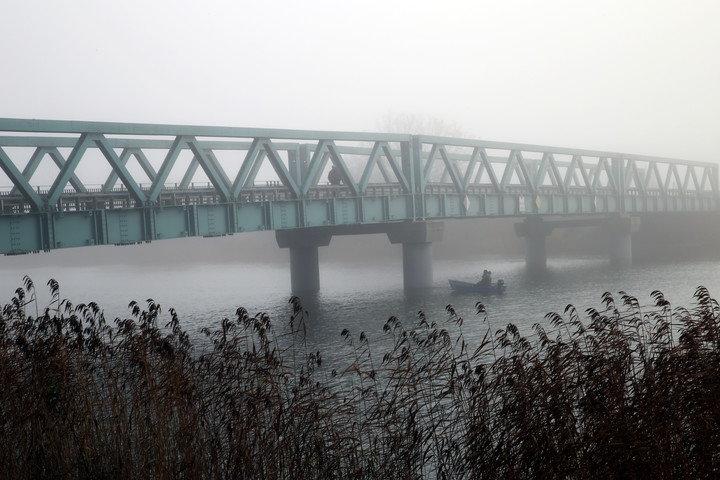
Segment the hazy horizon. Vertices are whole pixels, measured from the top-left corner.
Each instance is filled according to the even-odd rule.
[[[472,138],[709,161],[717,161],[714,144],[720,128],[720,62],[715,55],[720,39],[714,20],[719,17],[720,5],[714,2],[647,1],[590,3],[553,0],[542,3],[518,0],[504,2],[354,1],[340,3],[325,1],[294,2],[168,1],[107,3],[82,0],[68,2],[8,0],[0,8],[0,23],[7,39],[0,48],[7,67],[0,81],[1,117],[351,131],[383,131],[389,119],[412,126],[435,123]]]

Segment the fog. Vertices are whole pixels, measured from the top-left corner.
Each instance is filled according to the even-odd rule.
[[[717,162],[715,142],[720,136],[720,61],[718,57],[720,4],[709,0],[690,2],[649,0],[592,2],[511,0],[502,2],[428,1],[270,1],[266,2],[138,0],[111,3],[81,0],[67,2],[6,0],[0,6],[0,27],[4,35],[0,45],[4,66],[0,82],[0,117],[350,131],[399,131],[443,127],[439,132],[487,140],[568,147]],[[3,260],[5,264],[38,262],[62,265],[77,262],[168,263],[179,257],[211,262],[231,258],[250,262],[287,261],[287,252],[277,248],[271,232],[212,239],[187,239],[127,247],[92,247]],[[447,222],[445,239],[433,247],[436,259],[473,254],[476,248],[522,255],[525,243],[514,235],[511,220],[492,219],[472,222]],[[370,238],[337,238],[321,254],[321,261],[348,261],[354,257],[398,258],[398,247],[381,235]],[[594,252],[601,248],[595,234],[578,229],[574,232],[554,232],[548,250]]]
[[[181,268],[195,264],[210,266],[214,264],[274,264],[289,268],[289,254],[287,249],[279,249],[273,231],[244,233],[212,238],[193,237],[122,246],[99,246],[59,249],[37,254],[2,257],[2,267],[14,270],[25,268],[51,271],[55,268],[86,266],[110,266],[114,265],[167,268]],[[638,263],[692,259],[698,260],[720,258],[715,239],[720,238],[720,215],[694,214],[681,213],[643,218],[637,232],[633,234],[633,262]],[[525,253],[525,240],[515,234],[513,225],[523,219],[508,217],[458,220],[445,220],[442,240],[433,244],[432,252],[434,262],[453,261],[473,261],[494,256],[515,258],[521,260]],[[320,265],[334,264],[340,266],[400,264],[402,260],[401,245],[392,245],[385,234],[334,236],[328,246],[319,248]],[[607,258],[610,237],[599,227],[555,228],[547,240],[548,262],[564,256]]]
[[[649,0],[592,2],[511,0],[502,2],[428,1],[270,1],[266,2],[138,0],[112,3],[78,0],[68,2],[7,0],[0,5],[1,50],[4,66],[0,82],[0,117],[357,131],[378,131],[387,115],[416,115],[457,125],[467,136],[489,140],[571,147],[707,161],[716,159],[714,142],[720,132],[720,61],[716,55],[720,42],[720,32],[716,27],[720,4],[711,0],[690,2]]]

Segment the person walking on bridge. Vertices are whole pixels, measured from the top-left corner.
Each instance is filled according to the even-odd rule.
[[[328,180],[331,185],[339,185],[342,183],[342,179],[341,175],[339,171],[335,165],[333,165],[328,174]]]

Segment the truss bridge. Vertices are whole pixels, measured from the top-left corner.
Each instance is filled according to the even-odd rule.
[[[619,231],[610,257],[627,262],[633,225],[645,215],[672,212],[707,212],[720,210],[717,164],[609,152],[406,134],[318,131],[12,119],[0,119],[0,253],[9,255],[96,245],[124,245],[190,236],[208,237],[274,229],[279,247],[290,248],[292,290],[317,290],[319,286],[318,247],[329,244],[332,235],[386,233],[392,243],[403,243],[405,287],[423,287],[432,282],[430,245],[442,238],[442,220],[511,216],[520,218],[515,232],[527,238],[528,266],[542,268],[545,263],[545,238],[553,228],[588,222]]]

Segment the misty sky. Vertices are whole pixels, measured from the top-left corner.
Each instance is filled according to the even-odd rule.
[[[365,0],[359,1],[242,1],[126,0],[119,2],[88,0],[4,0],[0,5],[0,50],[4,68],[0,77],[0,117],[360,131],[379,131],[384,118],[409,115],[439,119],[471,137],[491,140],[573,147],[711,161],[717,160],[716,142],[720,136],[720,1],[611,0],[597,1],[526,0],[480,1]]]

